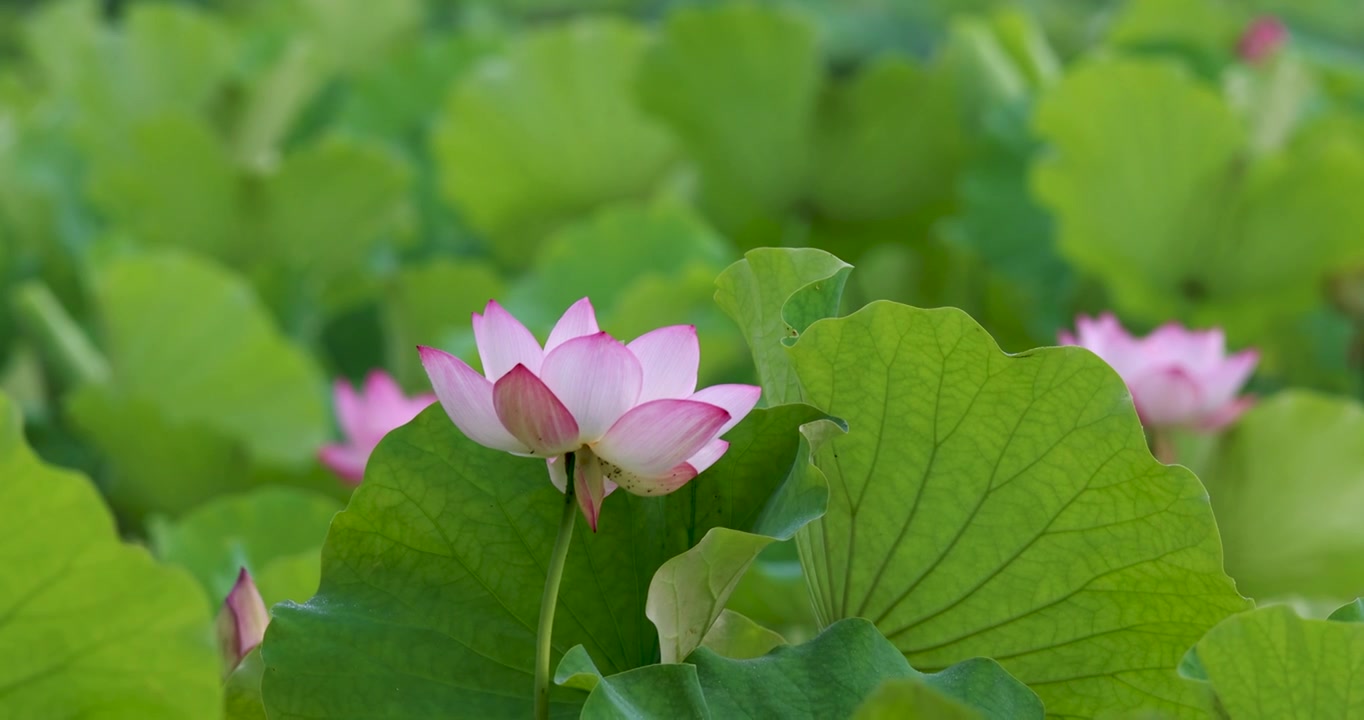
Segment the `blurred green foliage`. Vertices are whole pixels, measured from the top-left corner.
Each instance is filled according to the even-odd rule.
[[[22,408],[28,441],[43,459],[90,473],[128,536],[195,522],[234,494],[282,484],[343,499],[350,493],[313,459],[333,434],[327,381],[385,367],[411,392],[427,388],[413,345],[437,345],[476,363],[469,314],[497,296],[542,337],[564,306],[589,294],[605,329],[627,339],[663,323],[695,323],[703,345],[702,383],[757,380],[742,333],[715,304],[716,278],[746,250],[760,246],[821,247],[860,268],[789,268],[794,290],[835,275],[848,309],[878,298],[965,309],[1010,352],[1051,344],[1076,313],[1112,309],[1137,331],[1171,320],[1226,327],[1232,345],[1262,350],[1257,391],[1302,388],[1337,398],[1272,404],[1206,458],[1214,488],[1243,465],[1257,491],[1243,499],[1283,507],[1274,485],[1308,447],[1278,434],[1354,416],[1364,392],[1364,204],[1364,17],[1350,0],[892,0],[729,2],[714,0],[198,0],[30,0],[0,5],[0,388]],[[278,569],[280,587],[306,586],[317,544],[252,537],[252,555]],[[808,612],[740,591],[741,611],[791,638],[813,635]],[[1288,23],[1287,44],[1262,61],[1239,58],[1236,40],[1255,17],[1270,12]],[[1247,542],[1227,558],[1259,573],[1251,584],[1277,594],[1286,575]],[[764,290],[730,275],[720,302],[741,315]],[[183,559],[216,593],[231,567]],[[754,588],[786,586],[778,564],[746,582]],[[1339,496],[1353,464],[1313,486]],[[753,319],[765,339],[787,331],[780,318]],[[1353,552],[1304,511],[1332,551]],[[1222,527],[1263,538],[1253,520],[1236,518]],[[1330,578],[1311,588],[1338,594],[1356,586]],[[798,390],[783,377],[762,377],[769,391]],[[242,525],[261,521],[245,502]]]

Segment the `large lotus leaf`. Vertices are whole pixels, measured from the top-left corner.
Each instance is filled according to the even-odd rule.
[[[677,10],[669,15],[660,44],[653,48],[642,68],[639,79],[640,95],[645,108],[670,123],[701,170],[703,204],[722,230],[750,245],[776,240],[774,226],[804,191],[810,167],[814,114],[821,82],[820,55],[814,28],[805,19],[781,9],[751,5],[732,5],[715,8]]]
[[[1044,708],[1036,694],[1014,678],[995,661],[984,658],[974,658],[950,667],[936,674],[926,675],[915,673],[909,677],[886,680],[869,696],[852,717],[856,720],[1039,720],[1044,717]]]
[[[281,336],[247,284],[222,268],[192,256],[165,252],[112,258],[96,272],[94,291],[112,376],[107,382],[80,387],[67,406],[78,426],[109,457],[119,474],[110,495],[120,512],[136,517],[149,510],[179,513],[225,489],[242,489],[259,480],[247,476],[261,463],[290,469],[310,464],[329,427],[322,379],[308,356]]]
[[[222,491],[246,488],[251,461],[239,443],[201,424],[188,424],[170,419],[153,401],[123,398],[108,384],[81,386],[67,396],[63,404],[78,433],[109,462],[115,472],[104,489],[122,525],[137,526],[148,511],[175,514],[191,509]]]
[[[257,579],[265,603],[270,606],[286,600],[304,601],[315,594],[320,584],[320,545],[298,553],[277,557],[265,563]]]
[[[171,419],[205,425],[242,440],[254,455],[267,461],[294,462],[310,458],[324,437],[328,423],[318,372],[305,353],[281,336],[245,282],[216,265],[188,255],[166,252],[116,258],[98,270],[94,289],[117,393],[131,398],[148,400]]]
[[[209,123],[186,114],[164,114],[144,119],[129,128],[126,141],[96,158],[87,182],[91,199],[102,212],[137,242],[196,249],[237,267],[288,272],[294,285],[300,284],[297,275],[328,279],[363,268],[376,242],[394,233],[403,217],[409,180],[407,169],[391,154],[353,139],[329,137],[302,148],[267,170],[247,171],[235,163]]]
[[[1249,19],[1241,9],[1215,0],[1148,0],[1143,2],[1125,4],[1107,29],[1107,42],[1130,53],[1166,55],[1183,60],[1202,75],[1214,80],[1235,52],[1238,37],[1245,29]]]
[[[434,35],[404,45],[383,62],[362,68],[352,80],[338,123],[344,127],[366,135],[382,137],[396,141],[424,140],[426,131],[440,109],[450,85],[490,52],[500,47],[496,39],[479,35]]]
[[[342,504],[331,497],[289,487],[264,487],[247,493],[216,498],[173,521],[158,518],[149,525],[152,544],[160,559],[187,567],[216,601],[226,597],[243,566],[251,572],[268,606],[284,599],[306,600],[315,588],[306,588],[308,594],[298,597],[288,594],[285,587],[275,587],[261,578],[273,561],[310,551],[314,563],[331,520]]]
[[[802,439],[796,462],[780,491],[761,510],[735,523],[736,527],[713,527],[693,547],[664,563],[656,572],[649,586],[646,614],[659,630],[660,660],[665,663],[679,662],[699,646],[721,614],[728,599],[742,577],[759,554],[775,540],[789,540],[795,532],[823,513],[828,501],[827,485],[822,473],[808,462],[812,447],[817,447],[827,437],[841,431],[833,422],[821,421],[802,428]],[[751,510],[758,508],[756,503],[746,503]]]
[[[0,578],[0,645],[6,649],[0,661],[0,716],[11,718],[66,717],[175,719],[216,717],[221,710],[220,665],[209,607],[193,580],[185,572],[156,564],[145,550],[122,543],[94,486],[84,477],[43,464],[24,443],[19,411],[0,395],[0,501],[9,517],[0,534],[0,555],[6,559]]]
[[[713,720],[699,683],[695,666],[687,664],[657,664],[634,669],[600,679],[583,705],[581,719],[586,720],[645,720],[649,718],[666,717],[682,720]]]
[[[472,312],[481,312],[489,299],[504,296],[504,280],[483,261],[440,258],[404,267],[390,280],[385,289],[384,319],[387,332],[387,367],[396,368],[399,381],[409,389],[429,388],[429,382],[420,362],[417,345],[437,347],[464,357],[477,356],[470,318]]]
[[[381,63],[388,52],[400,47],[401,43],[416,40],[422,25],[423,5],[416,0],[392,0],[378,4],[364,0],[301,0],[296,5],[303,30],[331,65],[340,70],[354,70]]]
[[[733,378],[731,368],[743,359],[734,328],[712,301],[714,278],[736,256],[724,241],[690,209],[673,202],[647,204],[625,203],[612,205],[561,228],[545,240],[530,269],[507,300],[519,317],[544,338],[564,308],[586,295],[591,298],[602,328],[625,341],[666,324],[695,324],[702,347],[708,348],[702,359],[701,377]]]
[[[636,109],[630,84],[648,38],[641,30],[618,21],[596,20],[571,23],[527,35],[504,54],[487,58],[458,82],[435,132],[445,194],[465,212],[470,222],[493,239],[491,246],[499,260],[508,265],[524,265],[544,232],[560,222],[611,200],[639,196],[648,191],[670,162],[673,152],[672,139]]]
[[[370,459],[366,478],[346,510],[334,518],[324,549],[321,588],[309,603],[276,605],[265,644],[264,698],[271,718],[354,718],[381,713],[392,718],[427,718],[456,712],[479,717],[521,717],[530,712],[535,629],[544,574],[564,497],[549,483],[543,463],[483,448],[466,439],[435,405],[412,422],[387,436]],[[746,527],[762,518],[770,495],[785,484],[799,447],[799,426],[821,416],[806,405],[755,411],[727,435],[732,448],[717,464],[681,490],[665,497],[642,498],[618,490],[604,501],[598,533],[578,523],[566,566],[555,625],[554,657],[581,643],[604,673],[612,674],[658,661],[658,637],[644,615],[645,596],[655,571],[665,560],[696,544],[712,526]],[[555,717],[576,716],[583,697],[567,688],[551,694]]]
[[[700,718],[848,718],[889,679],[912,679],[940,695],[959,699],[992,720],[1040,720],[1043,710],[1035,695],[991,661],[978,660],[936,675],[924,675],[911,668],[901,653],[866,620],[855,618],[837,622],[806,644],[780,647],[765,655],[748,659],[729,659],[702,647],[690,656],[685,664],[655,665],[600,679],[584,707],[584,717],[612,718],[651,717],[643,703],[665,696],[677,700],[682,715]]]
[[[1364,598],[1356,598],[1350,602],[1332,611],[1327,618],[1332,621],[1360,623],[1364,622]]]
[[[1187,469],[1160,465],[1151,456],[1124,383],[1105,363],[1081,348],[1042,349],[1015,356],[1003,355],[986,332],[958,309],[925,310],[879,301],[845,318],[820,320],[807,329],[789,352],[809,402],[848,422],[848,434],[830,438],[815,453],[815,463],[829,478],[828,512],[796,536],[822,622],[857,616],[872,619],[917,668],[932,671],[974,656],[991,656],[1040,695],[1053,715],[1089,717],[1103,711],[1148,706],[1188,716],[1197,703],[1173,672],[1185,650],[1212,625],[1246,605],[1222,570],[1221,548],[1205,490]]]
[[[1364,712],[1364,627],[1357,623],[1302,619],[1289,607],[1280,605],[1263,608],[1231,617],[1211,630],[1196,646],[1197,657],[1223,717],[1239,720],[1299,720],[1358,717]]]
[[[762,656],[779,646],[787,644],[782,636],[739,613],[725,608],[715,620],[703,639],[702,646],[720,656],[735,659],[749,659]]]
[[[270,176],[263,187],[269,236],[265,249],[268,253],[309,273],[334,274],[362,263],[377,241],[394,231],[404,211],[409,179],[407,169],[393,154],[340,136],[319,141],[287,157],[277,173]]]
[[[836,314],[851,266],[826,252],[814,249],[783,249],[761,248],[747,252],[745,258],[726,269],[717,280],[716,302],[739,325],[753,354],[765,401],[769,405],[798,401],[801,397],[801,390],[782,342],[793,338],[813,321]],[[789,303],[792,315],[783,316]]]
[[[778,633],[790,643],[804,642],[818,633],[818,626],[794,541],[767,548],[745,574],[733,591],[726,605],[727,609],[746,616],[757,623]],[[709,638],[702,643],[709,645]]]
[[[282,145],[309,101],[315,97],[326,79],[323,59],[315,46],[302,39],[296,39],[279,51],[268,66],[262,67],[247,85],[239,116],[232,129],[231,142],[234,158],[239,166],[259,169],[273,166],[278,160]]]
[[[941,693],[914,678],[898,678],[885,681],[852,715],[853,720],[980,720],[981,715],[967,705]]]
[[[619,296],[614,308],[599,317],[604,327],[622,339],[633,338],[665,324],[690,324],[696,326],[699,343],[708,350],[702,358],[699,373],[700,385],[739,380],[752,381],[752,365],[736,328],[713,302],[715,277],[720,266],[692,264],[673,275],[646,274],[634,280]]]
[[[82,92],[82,87],[97,82],[91,74],[103,66],[100,55],[104,42],[100,8],[95,0],[72,1],[49,4],[34,8],[24,19],[22,34],[25,55],[50,92],[72,98]]]
[[[927,215],[926,221],[951,202],[955,177],[966,149],[954,91],[941,68],[922,68],[892,57],[869,65],[850,81],[829,88],[821,102],[815,148],[815,170],[811,179],[811,199],[820,212],[838,220],[861,221],[908,215]]]
[[[1028,177],[1039,143],[1027,131],[1023,107],[1012,107],[992,113],[983,125],[978,147],[958,180],[959,210],[943,227],[945,238],[969,249],[1014,292],[1013,306],[1021,306],[1028,331],[1045,345],[1053,342],[1058,328],[1072,323],[1072,301],[1079,278],[1057,249],[1052,215],[1037,202],[1028,189]],[[998,338],[1001,323],[988,323]]]
[[[1198,265],[1211,262],[1223,207],[1235,189],[1234,161],[1243,143],[1242,131],[1231,111],[1215,93],[1166,64],[1129,60],[1091,63],[1078,68],[1044,98],[1035,115],[1038,131],[1056,152],[1037,166],[1034,183],[1037,196],[1057,214],[1059,248],[1071,261],[1106,280],[1120,302],[1145,314],[1171,314],[1188,302],[1201,300],[1207,292]],[[1209,264],[1221,274],[1231,272],[1229,265]],[[1181,287],[1195,295],[1182,301]]]
[[[261,698],[260,687],[264,669],[260,649],[256,648],[246,655],[229,676],[224,685],[224,720],[266,720],[266,716]]]
[[[522,285],[522,302],[535,323],[551,327],[561,309],[589,293],[600,314],[614,312],[623,294],[643,275],[676,276],[693,266],[711,270],[712,277],[737,256],[707,224],[687,207],[673,203],[647,204],[620,204],[605,209],[559,230],[547,239],[533,261],[532,276]]]
[[[1364,409],[1355,401],[1291,390],[1276,395],[1245,415],[1222,440],[1203,473],[1226,547],[1226,568],[1243,592],[1260,599],[1294,594],[1339,601],[1364,594],[1364,539],[1359,532],[1364,506]]]
[[[129,127],[140,119],[168,113],[193,113],[205,110],[233,71],[234,41],[224,24],[205,12],[189,6],[158,3],[132,5],[116,28],[100,22],[98,4],[89,0],[52,4],[29,21],[27,36],[29,48],[55,91],[56,98],[74,105],[68,119],[83,147],[95,155],[119,151]]]
[[[780,647],[761,657],[745,660],[728,659],[703,648],[690,655],[687,662],[697,666],[699,680],[712,713],[718,718],[748,717],[819,718],[847,717],[884,679],[912,676],[915,672],[896,649],[865,619],[848,619],[832,625],[814,639],[801,645]]]
[[[1354,229],[1364,222],[1364,207],[1355,201],[1354,191],[1364,180],[1364,157],[1353,140],[1309,138],[1282,153],[1251,162],[1247,155],[1245,132],[1229,106],[1212,91],[1168,64],[1152,61],[1095,61],[1072,72],[1040,105],[1035,123],[1055,152],[1035,170],[1034,187],[1040,199],[1055,212],[1059,226],[1058,246],[1068,259],[1107,282],[1118,304],[1131,314],[1156,322],[1175,316],[1206,324],[1225,324],[1235,335],[1259,332],[1272,321],[1309,309],[1318,298],[1322,274],[1362,255]]]
[[[242,231],[236,192],[240,180],[223,145],[208,124],[188,114],[169,114],[150,118],[133,126],[120,144],[95,157],[87,182],[89,199],[111,221],[135,239],[148,244],[185,247],[217,254],[232,252],[232,242]]]
[[[110,74],[111,86],[104,89],[127,117],[163,108],[204,109],[233,71],[233,40],[226,25],[217,17],[190,6],[158,4],[133,5],[121,23],[122,41],[114,48],[119,51],[103,69]]]

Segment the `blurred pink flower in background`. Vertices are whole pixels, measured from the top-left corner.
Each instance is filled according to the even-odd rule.
[[[225,672],[230,673],[248,653],[262,642],[269,619],[269,613],[248,571],[242,567],[236,582],[226,598],[217,620],[219,642],[224,661]]]
[[[729,444],[717,438],[751,412],[762,390],[754,385],[718,385],[696,391],[700,351],[694,326],[670,326],[648,332],[626,345],[600,330],[590,301],[585,297],[570,307],[555,325],[543,347],[523,324],[493,300],[482,314],[472,314],[473,329],[484,371],[482,375],[455,356],[426,346],[418,349],[439,400],[455,425],[470,439],[489,448],[546,459],[550,478],[561,491],[567,491],[565,454],[575,454],[574,490],[583,513],[595,532],[601,501],[618,486],[638,495],[661,495],[673,492],[722,457]]]
[[[422,394],[407,398],[393,378],[383,371],[375,369],[367,375],[362,392],[357,394],[348,381],[339,378],[334,385],[335,411],[346,442],[326,445],[319,451],[319,459],[336,474],[352,484],[360,484],[370,454],[386,434],[410,421],[437,399],[433,394]]]
[[[1252,396],[1237,396],[1240,390],[1253,373],[1259,359],[1258,351],[1251,349],[1227,356],[1223,330],[1192,331],[1174,323],[1167,323],[1144,338],[1137,338],[1129,334],[1110,312],[1096,318],[1078,317],[1076,335],[1064,330],[1058,335],[1061,344],[1081,346],[1093,352],[1114,368],[1127,384],[1143,423],[1153,428],[1183,427],[1207,431],[1219,429],[1234,421],[1255,403]]]
[[[1288,38],[1288,30],[1282,22],[1273,16],[1264,16],[1254,19],[1238,40],[1237,52],[1242,61],[1257,63],[1269,58]]]

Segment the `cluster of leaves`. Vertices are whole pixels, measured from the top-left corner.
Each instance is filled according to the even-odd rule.
[[[437,345],[474,361],[468,314],[496,296],[541,333],[568,303],[590,294],[605,328],[625,339],[665,323],[697,324],[706,381],[760,381],[766,405],[730,433],[730,454],[680,493],[664,498],[608,497],[599,534],[578,528],[555,627],[556,715],[598,717],[1081,717],[1140,710],[1161,716],[1348,717],[1364,649],[1348,606],[1330,623],[1246,602],[1298,595],[1327,608],[1364,593],[1361,475],[1364,377],[1364,247],[1354,189],[1364,185],[1364,58],[1340,43],[1353,16],[1328,4],[1248,3],[1291,21],[1290,44],[1260,64],[1234,55],[1251,9],[1211,0],[1121,2],[1103,14],[1072,3],[719,3],[524,0],[512,3],[328,0],[220,4],[59,0],[0,10],[0,490],[11,523],[0,539],[13,563],[0,576],[0,646],[26,649],[0,672],[0,713],[227,718],[521,716],[527,713],[537,604],[561,497],[524,461],[475,447],[434,407],[384,440],[354,496],[314,460],[333,433],[326,382],[386,366],[409,391],[426,385],[413,344]],[[1045,347],[1074,313],[1111,307],[1139,326],[1170,320],[1226,326],[1232,344],[1262,347],[1261,390],[1278,391],[1220,440],[1181,439],[1192,473],[1153,462],[1120,379],[1087,352]],[[241,566],[249,568],[274,611],[267,642],[222,683],[210,620]]]

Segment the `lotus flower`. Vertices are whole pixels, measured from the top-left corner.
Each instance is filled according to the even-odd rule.
[[[1113,367],[1127,384],[1143,423],[1153,428],[1186,427],[1207,431],[1219,429],[1234,421],[1254,403],[1254,397],[1236,395],[1252,374],[1258,362],[1258,352],[1252,349],[1227,356],[1223,330],[1191,331],[1175,323],[1163,325],[1144,338],[1135,338],[1126,331],[1112,314],[1105,313],[1097,318],[1077,317],[1078,337],[1066,331],[1060,333],[1060,343],[1088,348]]]
[[[489,301],[483,314],[472,314],[473,329],[484,373],[480,374],[458,358],[430,347],[419,347],[421,359],[443,408],[463,434],[481,445],[515,454],[545,459],[550,478],[561,491],[567,490],[566,454],[575,456],[574,491],[584,515],[595,532],[602,499],[618,486],[637,495],[662,495],[675,491],[723,456],[729,444],[718,438],[750,412],[760,397],[760,388],[749,385],[718,385],[696,391],[700,351],[694,326],[683,325],[659,328],[624,344],[599,329],[591,302],[585,297],[572,305],[556,323],[543,347],[521,323],[495,301]]]
[[[242,567],[236,582],[225,600],[217,621],[219,640],[225,664],[226,672],[230,673],[250,651],[262,642],[269,619],[268,611],[248,571]]]
[[[1238,40],[1237,51],[1242,60],[1253,63],[1261,62],[1273,54],[1287,39],[1288,31],[1285,25],[1275,17],[1266,16],[1255,19]]]
[[[408,399],[391,376],[381,370],[373,370],[367,376],[362,393],[357,394],[348,381],[341,379],[334,384],[334,400],[336,411],[346,442],[324,446],[319,453],[320,460],[335,473],[352,484],[360,484],[369,457],[379,442],[386,434],[410,421],[425,408],[437,400],[434,395],[422,394]]]

